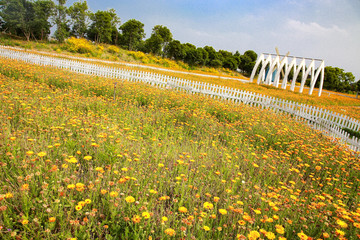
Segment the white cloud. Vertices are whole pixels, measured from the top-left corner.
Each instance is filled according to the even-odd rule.
[[[339,34],[341,34],[343,37],[348,35],[347,31],[338,27],[337,25],[334,25],[330,27],[325,27],[315,22],[307,23],[296,20],[291,19],[287,21],[286,28],[291,31],[296,31],[294,32],[298,35],[303,35],[306,37],[326,37],[330,35]]]

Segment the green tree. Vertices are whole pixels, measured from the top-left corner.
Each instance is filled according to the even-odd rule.
[[[67,8],[65,5],[67,0],[58,0],[58,6],[57,4],[55,8],[56,8],[54,16],[54,21],[57,27],[57,28],[54,34],[55,38],[60,42],[63,42],[70,34],[70,29],[68,25],[67,14]]]
[[[32,28],[33,30],[33,36],[38,39],[42,40],[48,37],[50,33],[50,30],[52,26],[50,22],[49,23],[49,19],[53,14],[55,6],[54,2],[50,0],[39,0],[34,2],[34,11],[35,15]]]
[[[253,50],[248,50],[243,54],[249,56],[251,60],[251,61],[255,61],[256,63],[257,57],[256,51],[255,53]]]
[[[146,52],[150,52],[157,55],[165,55],[165,49],[172,39],[172,35],[170,31],[167,27],[160,25],[156,25],[153,29],[150,38],[145,41],[145,50]]]
[[[98,10],[97,12],[90,15],[90,20],[91,18],[92,22],[88,31],[88,36],[90,39],[95,41],[99,43],[114,43],[116,44],[118,32],[117,30],[117,26],[120,22],[120,20],[117,16],[114,9],[111,9],[107,11],[102,11]]]
[[[144,28],[144,24],[143,23],[139,21],[134,19],[130,19],[118,28],[122,31],[121,34],[121,45],[125,47],[129,50],[137,50],[140,43],[145,36]]]
[[[204,49],[205,50],[207,51],[208,55],[208,60],[206,64],[208,66],[216,68],[221,67],[223,64],[223,58],[221,54],[217,52],[216,51],[213,47],[209,46],[205,46]]]
[[[243,71],[242,72],[248,75],[250,75],[251,74],[257,59],[257,55],[253,50],[249,50],[244,53],[244,54],[240,56],[240,60],[239,69]]]
[[[32,28],[34,25],[34,20],[35,14],[34,7],[34,3],[24,0],[4,0],[0,2],[1,8],[0,16],[5,23],[5,27],[12,33],[19,35],[21,32],[25,36],[28,41],[30,40],[31,33],[33,29]]]
[[[167,46],[165,49],[165,53],[167,57],[172,59],[179,60],[183,60],[185,56],[185,50],[183,46],[180,41],[176,40],[172,40]]]
[[[350,72],[345,72],[344,70],[337,67],[327,66],[324,70],[324,86],[323,84],[324,89],[332,90],[340,92],[346,92],[351,90],[351,84],[355,83],[355,78],[353,74]],[[317,81],[316,86],[318,87],[320,83],[319,82],[321,81]]]
[[[90,14],[90,11],[88,10],[88,6],[86,1],[82,2],[82,1],[78,2],[74,2],[74,4],[67,9],[67,12],[70,18],[70,22],[72,26],[71,33],[71,34],[75,36],[84,37],[87,31],[88,26],[88,22]]]
[[[224,60],[222,66],[225,68],[227,68],[234,71],[237,70],[238,66],[238,62],[235,57],[231,55],[232,56],[228,56],[224,57]]]

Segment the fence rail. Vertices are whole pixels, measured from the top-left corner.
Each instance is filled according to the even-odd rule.
[[[135,70],[130,70],[104,66],[90,63],[29,53],[22,51],[15,50],[5,46],[0,46],[0,56],[13,59],[20,60],[30,63],[47,66],[51,66],[63,69],[67,69],[79,73],[126,80],[136,82],[144,82],[162,88],[169,88],[186,91],[195,94],[197,93],[207,95],[213,98],[228,100],[237,103],[243,103],[264,108],[268,108],[290,114],[297,119],[305,121],[313,128],[321,131],[328,136],[339,139],[348,145],[351,150],[360,151],[360,139],[353,137],[342,129],[347,128],[356,131],[360,131],[360,122],[353,118],[327,110],[312,106],[267,96],[260,94],[227,87],[187,80],[159,74]]]

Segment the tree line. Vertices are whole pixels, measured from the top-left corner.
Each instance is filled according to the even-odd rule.
[[[57,0],[56,3],[51,0],[0,0],[0,30],[14,35],[26,37],[27,40],[45,40],[49,38],[52,26],[57,26],[53,36],[57,41],[62,42],[70,36],[85,38],[98,43],[103,43],[116,45],[128,50],[135,51],[140,51],[184,62],[192,66],[204,66],[217,68],[222,67],[241,72],[245,75],[250,75],[257,59],[257,54],[252,50],[245,51],[243,55],[237,51],[234,53],[224,50],[216,51],[212,46],[198,47],[190,43],[182,43],[178,40],[174,39],[170,30],[166,26],[160,25],[153,26],[152,32],[149,38],[145,39],[144,24],[136,19],[131,19],[122,24],[114,9],[110,9],[105,11],[99,10],[94,13],[90,11],[86,1],[79,1],[75,2],[69,8],[65,5],[67,0]],[[326,89],[343,92],[360,90],[360,83],[354,84],[355,79],[352,73],[345,73],[342,69],[330,67],[326,67],[324,87]]]
[[[65,6],[67,0],[59,0],[55,3],[51,0],[0,0],[0,26],[1,30],[20,36],[25,36],[28,41],[32,39],[39,40],[44,40],[48,38],[50,34],[52,25],[57,27],[54,36],[57,41],[62,42],[67,38],[71,36],[86,38],[97,43],[102,43],[118,45],[125,49],[133,51],[140,51],[184,62],[192,66],[224,67],[233,70],[239,70],[246,74],[250,74],[257,58],[257,54],[253,50],[248,50],[242,56],[238,51],[234,54],[228,51],[223,50],[217,51],[211,46],[201,47],[197,47],[189,43],[183,43],[174,39],[171,32],[166,26],[158,25],[154,26],[150,37],[145,40],[144,24],[136,19],[131,19],[120,25],[120,19],[113,8],[105,11],[99,10],[94,13],[90,11],[86,1],[81,1],[75,2],[69,7]]]

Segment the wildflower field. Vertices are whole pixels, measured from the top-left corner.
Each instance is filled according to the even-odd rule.
[[[270,111],[170,90],[162,90],[140,83],[118,82],[114,100],[114,80],[77,74],[63,70],[37,66],[0,58],[0,239],[261,239],[358,239],[360,235],[360,161],[355,153],[286,115],[276,114]]]

